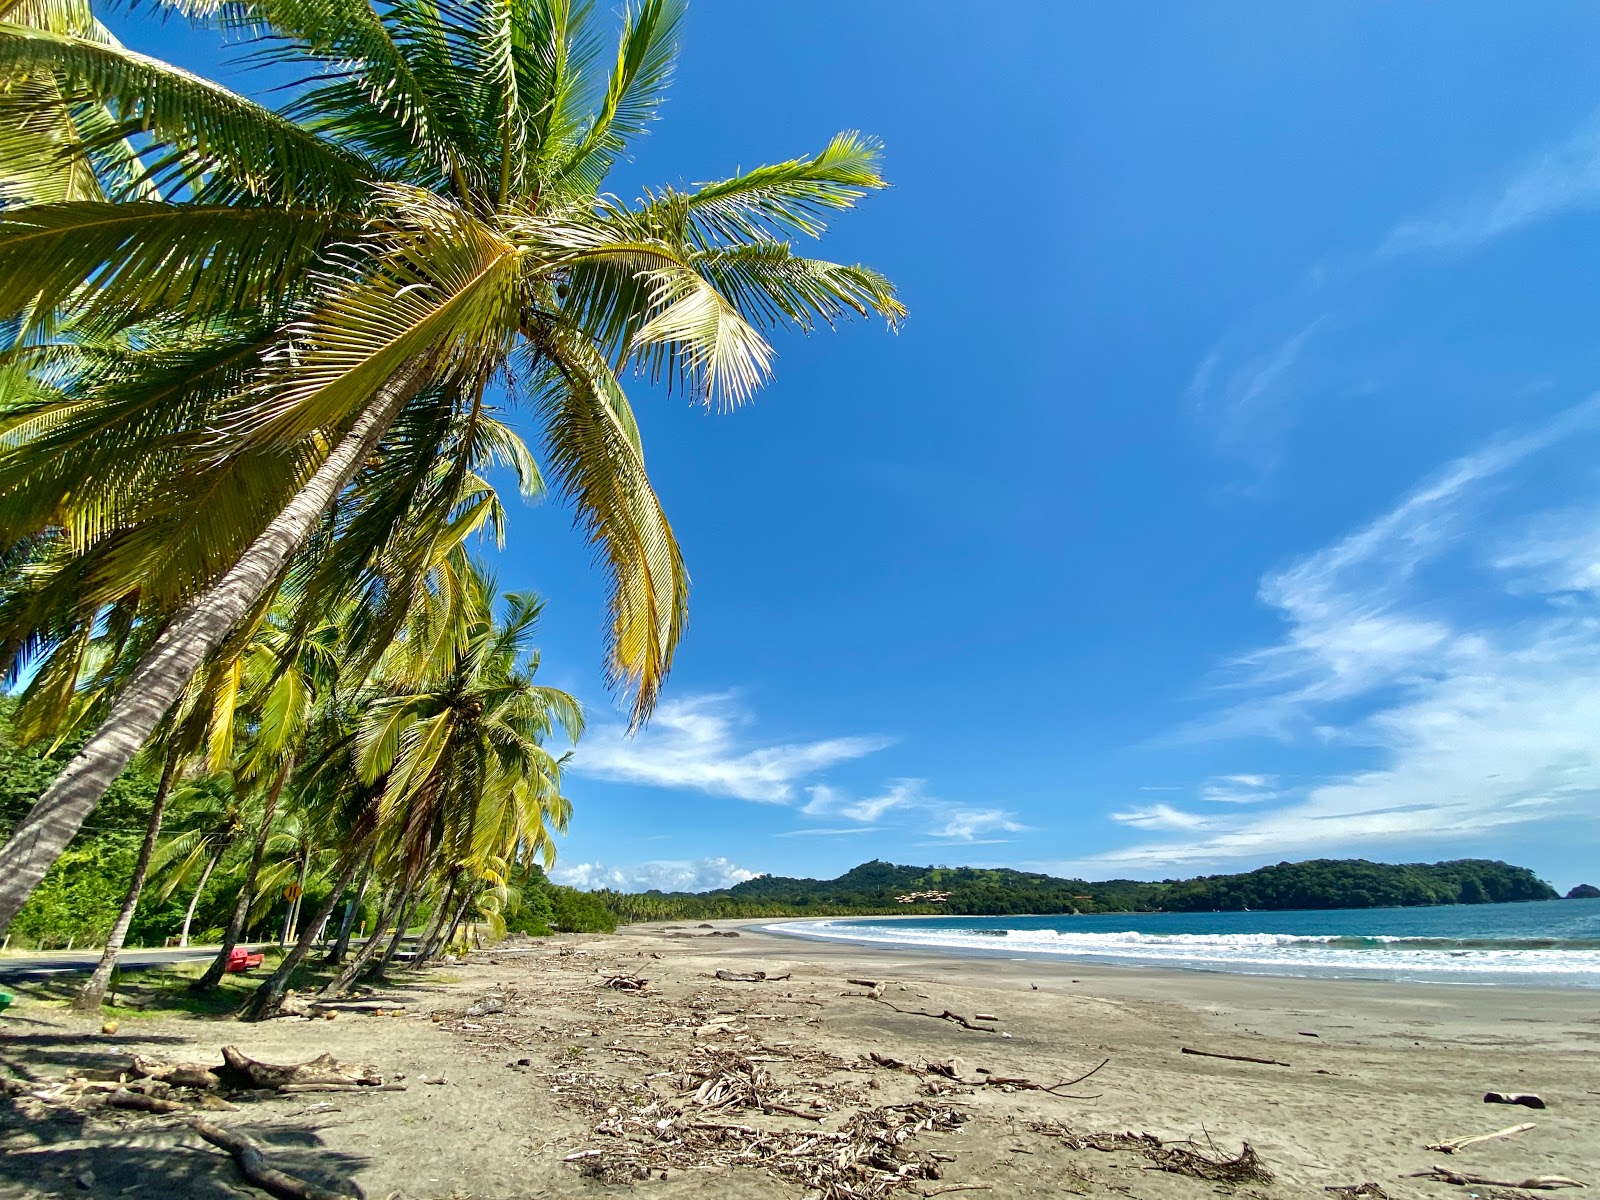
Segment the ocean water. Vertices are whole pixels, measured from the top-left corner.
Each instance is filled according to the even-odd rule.
[[[1033,917],[838,918],[787,922],[766,927],[784,935],[981,956],[1032,957],[1268,975],[1381,979],[1460,984],[1504,984],[1600,988],[1600,900],[1558,901],[1437,907],[1309,911],[1133,914]]]

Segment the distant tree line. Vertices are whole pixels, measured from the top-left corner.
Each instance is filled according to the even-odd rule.
[[[623,922],[757,917],[943,913],[976,916],[1122,912],[1278,910],[1450,905],[1557,899],[1557,892],[1528,869],[1497,861],[1468,859],[1428,864],[1381,864],[1358,859],[1285,862],[1246,873],[1154,882],[1123,880],[1091,882],[1001,868],[996,869],[904,866],[874,860],[829,881],[764,875],[724,889],[702,893],[601,891],[593,894]],[[900,904],[896,897],[929,889],[950,894],[946,903]]]

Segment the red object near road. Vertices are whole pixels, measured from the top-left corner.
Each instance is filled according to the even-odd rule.
[[[245,947],[235,947],[230,952],[225,971],[235,973],[246,972],[260,966],[264,960],[264,956],[260,953],[250,953]]]

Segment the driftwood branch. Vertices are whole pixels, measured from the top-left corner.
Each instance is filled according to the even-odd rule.
[[[1538,1176],[1518,1181],[1499,1180],[1479,1175],[1459,1172],[1437,1165],[1423,1171],[1411,1173],[1410,1178],[1427,1178],[1462,1186],[1470,1185],[1513,1188],[1529,1190],[1554,1190],[1568,1188],[1582,1188],[1588,1185],[1567,1177],[1555,1175]]]
[[[105,1102],[109,1107],[163,1114],[186,1111],[188,1106],[178,1101],[163,1099],[136,1092],[119,1090],[106,1095]]]
[[[1289,1067],[1289,1063],[1269,1058],[1213,1052],[1186,1047],[1181,1048],[1182,1054],[1263,1065],[1269,1065]]]
[[[964,1029],[979,1032],[998,1032],[994,1027],[976,1024],[966,1018],[947,1009],[937,1013],[925,1010],[908,1010],[897,1006],[878,995],[869,997],[902,1015],[916,1015],[954,1023]]]
[[[206,1141],[228,1152],[234,1159],[245,1179],[255,1186],[283,1200],[352,1200],[348,1195],[322,1188],[269,1166],[259,1145],[247,1137],[200,1119],[191,1121],[192,1128]]]
[[[726,969],[720,969],[715,972],[715,978],[721,981],[730,982],[777,982],[791,979],[791,973],[786,973],[779,975],[768,975],[765,971],[737,972]]]
[[[290,1085],[331,1084],[347,1087],[380,1085],[385,1081],[375,1067],[340,1062],[327,1053],[307,1062],[296,1064],[273,1064],[251,1059],[234,1046],[229,1045],[220,1048],[226,1065],[219,1074],[253,1088],[284,1090]]]
[[[1430,1150],[1451,1154],[1471,1145],[1490,1140],[1511,1136],[1529,1131],[1535,1128],[1535,1123],[1527,1122],[1492,1132],[1446,1140],[1425,1146]]]

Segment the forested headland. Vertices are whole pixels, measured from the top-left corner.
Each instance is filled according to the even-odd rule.
[[[867,862],[830,881],[763,876],[707,893],[595,893],[622,921],[675,920],[771,916],[822,916],[896,913],[984,915],[1237,910],[1284,910],[1468,904],[1557,899],[1559,894],[1530,870],[1497,861],[1468,859],[1428,864],[1387,864],[1364,861],[1319,859],[1296,863],[1284,862],[1245,873],[1153,882],[1122,880],[1090,882],[1006,869],[903,866],[880,861]],[[948,896],[943,901],[901,903],[898,897],[932,891]]]

